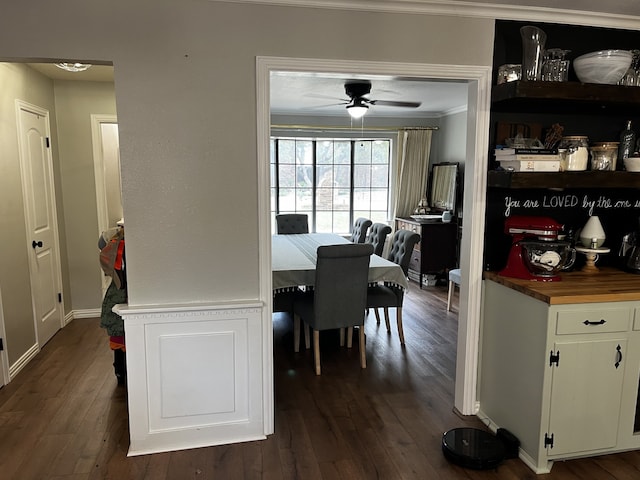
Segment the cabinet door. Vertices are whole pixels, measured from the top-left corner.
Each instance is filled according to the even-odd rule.
[[[549,425],[548,437],[553,436],[553,447],[548,447],[548,456],[553,457],[569,453],[573,454],[615,447],[617,438],[627,342],[624,338],[588,341],[556,342],[554,354],[559,352],[558,366],[553,365]]]

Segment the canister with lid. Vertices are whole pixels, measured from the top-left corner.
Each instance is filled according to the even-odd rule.
[[[561,139],[558,150],[561,155],[561,164],[560,166],[562,171],[583,171],[587,169],[589,154],[589,141],[587,136],[566,136]]]

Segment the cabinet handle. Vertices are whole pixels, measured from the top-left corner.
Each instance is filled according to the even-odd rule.
[[[585,320],[583,323],[588,326],[597,325],[602,325],[606,323],[606,320],[602,319],[601,320],[596,322],[594,321]]]
[[[617,360],[615,364],[614,364],[616,369],[617,369],[622,361],[623,357],[622,352],[621,354],[621,349],[620,345],[617,345],[616,349],[617,353]]]

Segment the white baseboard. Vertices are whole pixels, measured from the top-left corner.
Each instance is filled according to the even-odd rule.
[[[14,378],[38,353],[40,350],[39,345],[35,344],[27,350],[18,360],[9,367],[9,376],[10,380]]]
[[[71,317],[67,322],[67,318],[65,318],[65,325],[74,319],[89,318],[96,318],[100,317],[101,313],[101,308],[95,308],[97,309],[92,309],[74,310],[67,315],[67,317]]]

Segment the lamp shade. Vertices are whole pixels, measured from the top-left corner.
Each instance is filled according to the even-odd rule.
[[[361,118],[366,114],[368,110],[368,106],[365,105],[361,103],[356,103],[352,105],[348,105],[347,108],[348,112],[352,118],[357,119]]]
[[[62,63],[58,63],[54,64],[59,68],[70,72],[79,72],[84,71],[91,67],[93,65],[89,64],[85,64],[76,62],[77,63],[68,63],[64,62]]]

